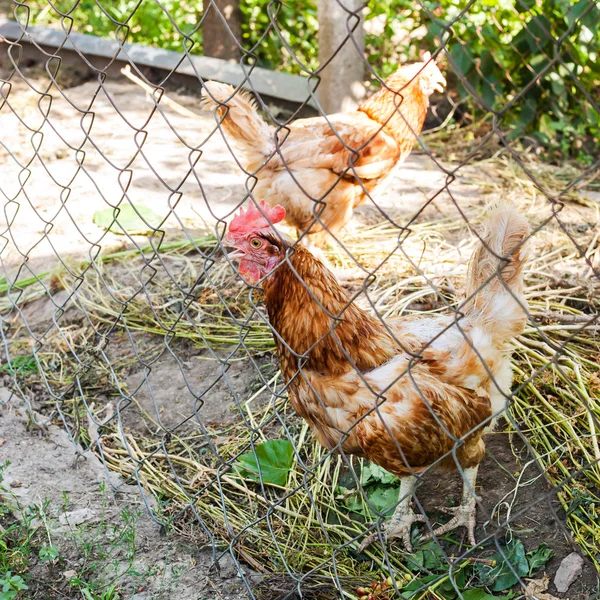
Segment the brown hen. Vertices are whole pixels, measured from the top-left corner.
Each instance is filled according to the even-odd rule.
[[[270,126],[259,116],[255,104],[245,92],[237,91],[231,86],[215,82],[206,82],[207,94],[204,101],[206,107],[215,109],[225,137],[236,149],[235,157],[246,171],[255,175],[259,181],[252,193],[272,206],[280,203],[286,210],[286,221],[300,233],[308,233],[311,243],[322,245],[329,229],[334,235],[350,221],[354,208],[361,204],[387,179],[409,154],[423,126],[429,105],[429,97],[435,91],[443,91],[446,82],[435,62],[427,52],[423,62],[404,66],[388,78],[381,90],[363,102],[356,111],[297,120],[280,130]]]
[[[239,260],[239,271],[249,283],[261,281],[269,320],[272,326],[283,373],[294,410],[307,421],[319,442],[330,450],[363,456],[402,478],[401,501],[385,530],[388,537],[402,537],[408,549],[412,522],[425,520],[409,508],[415,476],[431,466],[464,471],[463,501],[452,521],[433,532],[437,535],[459,526],[467,526],[470,542],[475,543],[475,478],[485,447],[482,437],[506,406],[512,379],[510,356],[512,339],[524,330],[527,304],[523,294],[523,269],[525,258],[523,245],[529,233],[528,221],[508,204],[492,209],[481,237],[482,243],[472,256],[467,280],[467,297],[457,312],[449,315],[402,316],[384,321],[353,304],[333,275],[311,252],[283,237],[270,224],[284,219],[284,209],[261,204],[260,211],[252,205],[232,220],[225,241],[237,249],[231,256]]]

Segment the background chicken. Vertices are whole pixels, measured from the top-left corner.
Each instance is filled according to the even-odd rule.
[[[526,303],[522,290],[522,274],[525,256],[522,246],[530,231],[526,219],[507,204],[491,211],[480,247],[472,255],[467,284],[467,296],[460,313],[444,316],[399,317],[385,322],[353,304],[330,271],[307,250],[285,239],[268,224],[283,220],[285,212],[280,206],[270,209],[263,203],[260,210],[251,205],[246,212],[242,211],[231,221],[225,242],[237,249],[231,256],[239,260],[239,271],[248,282],[262,281],[269,319],[274,331],[282,369],[294,409],[307,421],[319,442],[329,449],[362,456],[403,478],[397,510],[385,529],[388,537],[402,537],[409,550],[411,523],[424,520],[409,507],[415,475],[434,465],[451,470],[460,465],[465,473],[463,500],[452,521],[434,531],[435,535],[466,525],[471,543],[475,543],[475,478],[485,447],[481,436],[505,407],[511,384],[510,341],[522,332],[526,319]]]
[[[205,106],[215,108],[228,141],[236,147],[236,157],[247,171],[255,174],[259,180],[253,194],[271,205],[281,204],[286,210],[286,221],[301,233],[308,232],[312,242],[321,245],[327,235],[324,227],[336,234],[352,217],[353,209],[365,201],[368,193],[373,192],[409,154],[423,126],[429,105],[429,97],[435,91],[443,91],[446,81],[428,52],[424,62],[404,66],[388,78],[381,90],[363,102],[356,111],[294,121],[287,127],[278,132],[259,116],[255,104],[246,93],[236,91],[232,86],[207,81]]]

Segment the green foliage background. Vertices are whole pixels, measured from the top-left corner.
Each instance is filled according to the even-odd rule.
[[[466,0],[423,0],[424,9],[412,0],[370,1],[366,13],[366,53],[369,64],[380,77],[385,78],[404,62],[418,58],[420,50],[438,48],[443,42],[450,55],[454,75],[449,78],[449,90],[463,104],[461,114],[469,119],[489,115],[490,109],[505,110],[498,116],[504,131],[513,139],[531,135],[546,148],[563,156],[573,157],[590,164],[600,147],[600,10],[595,0],[476,0],[470,7]],[[59,0],[54,2],[55,10],[44,0],[29,0],[33,24],[59,25],[61,20],[68,26],[71,18],[76,31],[109,37],[118,37],[181,52],[186,46],[192,53],[202,53],[201,3],[189,0],[125,0],[113,0],[100,3],[93,0]],[[297,74],[307,74],[318,68],[318,29],[316,0],[300,0],[283,4],[261,0],[241,0],[243,46],[253,53],[259,66]],[[23,22],[27,17],[23,7],[17,17]],[[277,22],[279,32],[271,26],[271,18]],[[527,93],[517,99],[517,94],[526,87]],[[286,43],[293,51],[293,55],[285,48]]]

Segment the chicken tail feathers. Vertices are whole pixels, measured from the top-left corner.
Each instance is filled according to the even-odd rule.
[[[232,86],[212,81],[204,84],[206,91],[201,106],[207,110],[214,110],[226,137],[228,142],[232,142],[236,148],[243,156],[243,167],[249,170],[256,170],[275,150],[274,135],[270,127],[258,114],[256,103],[247,92],[237,90]]]
[[[472,255],[467,278],[467,297],[464,309],[468,317],[474,318],[479,324],[485,327],[497,343],[504,343],[523,331],[527,316],[527,305],[523,292],[523,271],[527,256],[526,241],[530,233],[530,227],[526,218],[514,207],[507,203],[501,203],[490,209],[483,231],[480,236],[481,243]]]

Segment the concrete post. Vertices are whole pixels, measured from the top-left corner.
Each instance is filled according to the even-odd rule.
[[[322,66],[335,54],[333,60],[320,72],[321,81],[317,90],[320,104],[327,114],[343,111],[354,110],[365,94],[363,83],[364,79],[364,32],[361,9],[364,5],[363,0],[318,0],[319,40],[319,61]],[[358,46],[358,51],[351,38],[344,40],[348,35],[348,29],[352,30],[358,18],[352,15],[354,11],[362,18],[351,34]]]

